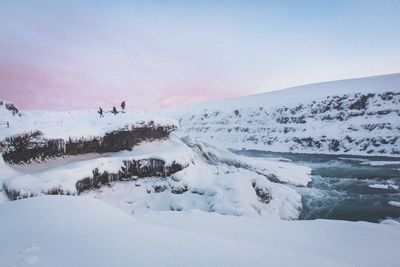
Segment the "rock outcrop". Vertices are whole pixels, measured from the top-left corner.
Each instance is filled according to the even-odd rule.
[[[97,153],[116,152],[124,150],[130,150],[135,146],[144,141],[153,141],[167,138],[172,131],[176,129],[174,125],[168,126],[156,126],[150,123],[135,127],[132,126],[106,133],[103,137],[83,137],[79,139],[71,139],[67,140],[61,139],[48,139],[39,131],[24,133],[5,138],[0,144],[0,148],[5,162],[12,164],[22,164],[29,163],[34,161],[39,162],[45,161],[46,159],[60,157],[67,155],[76,155],[90,153]]]

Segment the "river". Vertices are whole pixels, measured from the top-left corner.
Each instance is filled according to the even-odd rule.
[[[294,187],[302,195],[303,207],[300,219],[334,219],[354,221],[360,221],[379,222],[385,219],[400,220],[400,207],[395,206],[400,204],[400,158],[338,155],[304,154],[284,153],[250,150],[233,151],[245,156],[271,158],[283,160],[289,160],[295,163],[308,166],[312,168],[312,180],[307,187]]]

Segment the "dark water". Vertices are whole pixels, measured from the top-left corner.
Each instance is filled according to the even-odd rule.
[[[400,158],[376,157],[351,156],[343,155],[327,155],[280,153],[250,150],[233,152],[247,156],[258,157],[277,158],[288,159],[295,163],[305,165],[312,168],[312,182],[306,187],[300,187],[295,189],[302,195],[303,203],[303,208],[301,219],[316,219],[320,218],[329,219],[335,219],[355,221],[363,221],[378,222],[384,219],[400,219],[400,208],[388,204],[389,201],[396,201],[400,202]],[[382,186],[386,188],[375,188],[369,187],[375,185]],[[376,166],[369,164],[385,164]]]

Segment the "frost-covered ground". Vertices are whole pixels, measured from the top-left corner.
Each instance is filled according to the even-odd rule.
[[[86,155],[86,158],[81,156],[73,156],[60,159],[51,160],[50,164],[46,162],[37,164],[33,164],[17,165],[12,167],[4,163],[3,159],[0,159],[0,165],[4,172],[8,172],[11,174],[3,176],[3,182],[5,187],[21,191],[22,194],[35,195],[35,196],[43,194],[53,188],[58,188],[70,194],[78,194],[75,186],[76,182],[84,178],[92,175],[92,172],[96,167],[100,173],[104,171],[111,173],[117,173],[123,165],[123,160],[137,160],[153,158],[164,160],[166,164],[170,164],[174,162],[184,165],[190,164],[193,156],[192,151],[178,140],[164,140],[162,141],[145,142],[135,148],[131,151],[124,151],[113,153]]]
[[[180,164],[184,169],[166,177],[155,177],[135,178],[130,181],[111,182],[97,190],[91,190],[83,193],[106,201],[130,213],[142,213],[150,210],[165,211],[174,210],[178,211],[199,210],[229,215],[248,216],[270,218],[295,219],[299,217],[302,206],[301,197],[292,187],[297,186],[306,186],[310,180],[310,168],[301,166],[291,163],[236,155],[229,151],[188,140],[181,141],[172,135],[168,140],[145,142],[129,151],[124,151],[102,155],[89,155],[87,159],[80,157],[54,160],[49,163],[30,164],[19,166],[10,166],[1,160],[2,177],[0,181],[6,190],[18,192],[22,196],[41,196],[56,189],[67,194],[77,195],[76,183],[86,177],[90,176],[96,167],[99,172],[118,173],[121,169],[124,160],[138,160],[152,158],[163,160],[167,166],[173,162]],[[3,191],[3,201],[7,199]]]
[[[231,215],[270,218],[295,219],[299,217],[302,208],[301,197],[293,188],[297,186],[305,186],[311,181],[310,168],[283,161],[254,158],[236,155],[229,151],[205,144],[187,137],[181,139],[173,135],[167,139],[145,142],[136,146],[130,151],[122,151],[114,153],[71,155],[47,159],[43,162],[33,162],[29,164],[7,164],[1,157],[0,164],[1,202],[7,201],[7,193],[13,194],[13,199],[51,194],[66,194],[75,195],[79,194],[77,183],[87,177],[93,176],[95,170],[100,174],[105,172],[115,174],[123,170],[124,162],[134,160],[158,159],[164,161],[166,166],[178,163],[184,169],[165,177],[133,177],[128,181],[110,182],[96,190],[90,190],[83,193],[103,200],[133,214],[144,213],[150,210],[163,211],[182,211],[199,210],[227,215]],[[57,139],[82,138],[101,135],[124,126],[151,120],[160,125],[172,125],[174,121],[160,116],[131,112],[114,115],[108,113],[102,119],[93,111],[59,112],[37,111],[22,111],[20,116],[13,116],[9,118],[12,123],[9,128],[0,128],[0,136],[4,137],[26,131],[33,130],[33,126],[43,125],[39,129],[48,137]],[[76,121],[78,127],[70,127]],[[40,120],[45,116],[47,121]],[[9,110],[3,109],[8,115]]]
[[[301,215],[304,200],[299,192],[308,190],[307,186],[312,180],[311,169],[282,157],[268,158],[234,154],[225,148],[258,148],[285,151],[319,152],[357,154],[390,154],[396,156],[399,146],[399,129],[400,74],[319,84],[254,96],[211,102],[206,105],[198,104],[190,107],[166,112],[180,120],[178,132],[153,141],[137,144],[129,151],[67,155],[45,158],[43,162],[13,165],[0,160],[0,266],[210,266],[394,266],[398,263],[396,253],[400,247],[399,224],[396,220],[385,220],[380,224],[323,220],[309,221],[293,221]],[[114,115],[108,112],[101,119],[95,110],[63,112],[41,111],[22,111],[15,115],[2,104],[0,114],[10,127],[0,123],[0,139],[26,131],[41,130],[47,138],[61,139],[98,137],[126,126],[139,126],[145,123],[162,126],[177,125],[176,121],[163,116],[136,111],[128,111]],[[86,177],[94,176],[94,172],[119,175],[126,161],[147,159],[161,160],[167,165],[178,164],[182,167],[167,175],[141,177],[135,176],[125,180],[111,180],[81,192],[77,190],[77,182]],[[369,190],[398,190],[398,182],[373,182]],[[6,190],[20,193],[23,197],[34,196],[23,200],[9,201]],[[364,166],[379,167],[382,162],[351,158]],[[395,210],[400,206],[396,197],[385,202]],[[50,193],[70,194],[75,196],[43,196]],[[387,161],[383,167],[394,165],[397,161]]]
[[[252,149],[282,152],[313,153],[329,153],[340,154],[400,156],[400,140],[399,136],[400,126],[400,74],[387,75],[322,83],[300,86],[283,90],[247,96],[208,101],[172,109],[165,113],[175,117],[181,123],[178,131],[182,136],[190,135],[207,143],[227,148],[240,149]]]
[[[48,196],[15,201],[0,205],[0,266],[84,266],[88,267],[109,266],[291,266],[363,266],[398,266],[398,250],[400,246],[400,226],[387,224],[355,223],[350,222],[318,220],[314,221],[297,221],[263,220],[206,213],[198,211],[186,212],[155,212],[133,217],[98,200],[83,197]]]
[[[127,110],[116,115],[109,112],[104,112],[104,117],[100,117],[96,110],[57,111],[41,110],[21,110],[18,115],[12,115],[10,111],[5,108],[4,105],[0,105],[0,122],[4,122],[0,126],[0,139],[13,135],[36,130],[43,132],[45,137],[51,139],[62,139],[88,137],[102,137],[105,133],[123,128],[126,126],[138,126],[141,124],[152,122],[156,125],[163,126],[174,125],[178,124],[175,120],[164,116],[155,115],[155,114],[141,111]],[[9,122],[10,127],[7,128],[5,122]]]

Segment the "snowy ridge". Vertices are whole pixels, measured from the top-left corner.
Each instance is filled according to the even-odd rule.
[[[104,112],[104,117],[100,117],[96,110],[59,111],[39,110],[23,110],[20,117],[12,116],[10,120],[10,128],[4,127],[0,128],[0,139],[20,133],[40,130],[46,138],[53,139],[63,139],[65,140],[86,137],[100,137],[109,132],[128,127],[134,127],[151,123],[155,126],[177,126],[176,120],[163,116],[156,115],[152,113],[131,110],[127,110],[116,115],[109,112]]]
[[[307,102],[311,99],[317,101],[333,95],[376,93],[383,93],[387,91],[400,91],[400,73],[341,80],[309,84],[292,87],[275,91],[245,96],[225,98],[198,102],[185,106],[169,109],[166,113],[177,116],[182,115],[189,110],[200,112],[205,108],[214,109],[218,109],[222,111],[229,111],[238,108],[246,108],[258,106],[265,108],[271,108],[278,107],[282,105],[295,105]]]
[[[400,130],[400,73],[381,76],[330,82],[301,86],[263,94],[198,103],[190,106],[170,110],[166,113],[175,116],[180,122],[179,133],[182,137],[188,135],[205,142],[220,147],[238,149],[255,149],[282,152],[354,154],[359,155],[377,155],[400,156],[400,140],[398,134]]]

